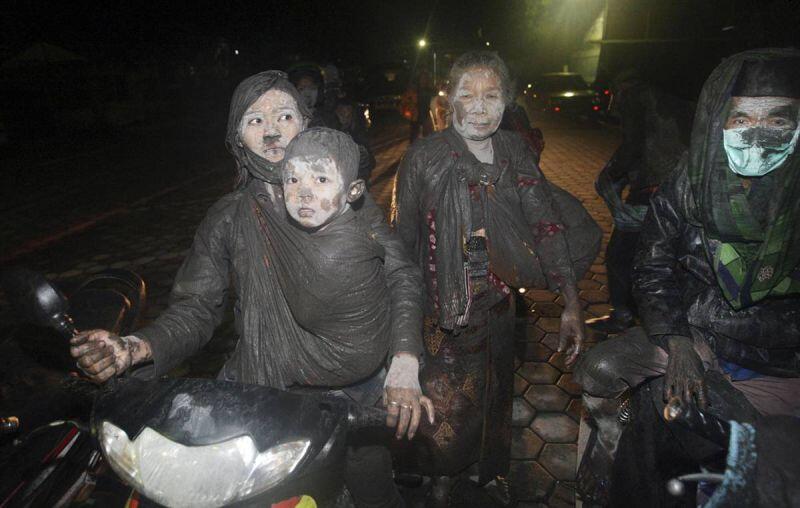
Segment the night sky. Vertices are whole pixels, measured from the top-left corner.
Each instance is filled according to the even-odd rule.
[[[36,42],[44,41],[67,48],[93,62],[135,63],[143,61],[169,63],[197,59],[200,51],[210,52],[223,41],[239,51],[249,70],[286,66],[295,61],[308,60],[365,66],[413,60],[421,54],[414,44],[424,34],[440,54],[458,54],[466,50],[484,47],[486,40],[509,62],[514,72],[523,75],[560,69],[606,0],[524,0],[286,1],[212,0],[160,2],[104,2],[36,0],[14,0],[0,6],[0,59],[6,59]],[[669,20],[670,26],[658,27],[659,14],[653,15],[655,31],[667,34],[678,25],[691,37],[726,37],[732,41],[724,51],[733,52],[751,47],[796,45],[800,23],[800,2],[789,0],[677,0],[669,3],[656,0],[609,0],[659,9],[667,5],[682,18]],[[721,32],[725,26],[735,26],[733,31]]]

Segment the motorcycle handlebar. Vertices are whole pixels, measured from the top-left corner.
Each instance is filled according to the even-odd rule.
[[[383,408],[360,406],[352,403],[348,409],[348,423],[351,428],[379,427],[386,425],[387,411]]]
[[[670,423],[677,423],[685,426],[706,439],[727,450],[730,438],[730,424],[709,413],[702,410],[692,403],[685,404],[677,397],[673,397],[664,408],[664,419]]]

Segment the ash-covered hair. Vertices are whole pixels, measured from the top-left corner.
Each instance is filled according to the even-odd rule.
[[[321,127],[313,127],[300,133],[287,145],[281,171],[285,171],[285,165],[291,158],[300,156],[311,158],[331,158],[334,162],[346,185],[358,179],[359,160],[360,154],[358,146],[348,134],[333,129]]]
[[[449,72],[449,95],[453,94],[463,74],[470,70],[477,68],[485,68],[491,70],[498,76],[505,104],[512,103],[514,99],[513,88],[513,83],[508,68],[503,60],[496,52],[492,51],[478,50],[480,51],[472,51],[462,54],[454,63]]]

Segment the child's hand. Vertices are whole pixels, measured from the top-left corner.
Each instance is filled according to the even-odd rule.
[[[396,438],[400,439],[406,433],[409,439],[413,438],[417,430],[422,414],[422,408],[426,410],[430,424],[434,424],[434,411],[432,401],[422,393],[419,381],[419,361],[414,355],[407,353],[398,353],[393,358],[384,385],[384,404],[388,410],[387,426],[396,428]]]

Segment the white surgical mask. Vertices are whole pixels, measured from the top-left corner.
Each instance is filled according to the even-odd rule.
[[[740,129],[723,129],[723,145],[727,155],[729,168],[737,174],[748,177],[756,177],[765,175],[782,165],[794,151],[800,134],[800,127],[795,129],[790,137],[772,132],[768,129],[762,129],[749,127]],[[775,140],[784,137],[781,142],[764,142],[765,137]]]

